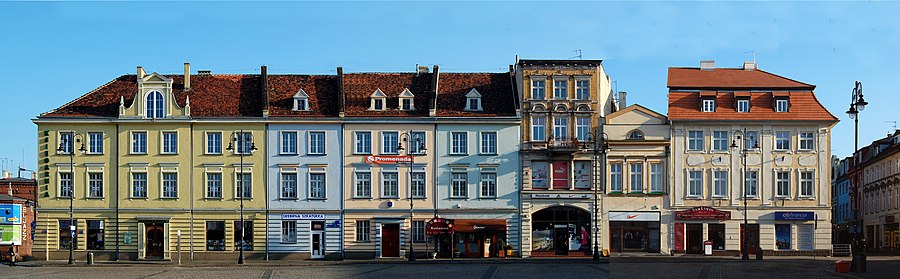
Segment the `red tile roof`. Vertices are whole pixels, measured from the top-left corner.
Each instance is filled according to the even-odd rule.
[[[502,116],[516,116],[516,92],[511,79],[510,73],[439,73],[439,79],[437,107],[437,117],[479,117]],[[467,100],[466,96],[474,87],[482,96],[482,105],[483,111],[464,111]]]
[[[798,91],[790,93],[790,106],[788,112],[775,112],[773,104],[774,100],[772,93],[766,92],[752,92],[750,99],[751,105],[749,113],[737,112],[733,92],[718,93],[716,97],[716,112],[700,112],[700,92],[669,92],[668,118],[673,121],[710,120],[740,120],[755,121],[774,120],[817,121],[838,121],[835,117],[822,106],[811,91]]]
[[[796,89],[813,90],[816,86],[809,84],[797,81],[757,69],[755,70],[746,70],[739,68],[717,68],[710,70],[702,70],[699,68],[690,68],[670,67],[668,70],[668,86],[670,90],[681,89]]]
[[[429,105],[432,101],[433,90],[432,83],[433,73],[420,74],[412,73],[351,73],[343,75],[343,81],[345,101],[345,116],[350,117],[429,117]],[[415,110],[409,111],[398,110],[399,104],[398,96],[406,87],[414,96],[414,104]],[[387,97],[384,111],[370,111],[370,97],[379,88]]]
[[[338,89],[338,79],[336,75],[268,75],[268,88],[269,102],[268,107],[270,116],[276,117],[280,116],[291,117],[337,117],[340,109],[340,93]],[[308,104],[311,111],[292,111],[293,107],[293,96],[301,89],[309,95]]]

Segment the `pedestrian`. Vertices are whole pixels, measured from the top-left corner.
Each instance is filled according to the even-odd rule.
[[[11,245],[8,251],[9,259],[9,266],[15,266],[16,254],[14,249],[14,245]]]

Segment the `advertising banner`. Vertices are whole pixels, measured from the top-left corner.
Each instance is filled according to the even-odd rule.
[[[546,162],[532,162],[532,188],[549,188],[549,164]]]
[[[284,213],[286,214],[282,214],[282,219],[285,220],[324,220],[325,218],[325,214],[302,214]]]
[[[791,240],[792,236],[791,231],[791,224],[775,224],[776,249],[781,250],[791,250]]]
[[[580,189],[591,189],[591,161],[575,161],[573,170],[574,174],[574,187]]]
[[[815,215],[814,212],[775,212],[774,214],[775,220],[796,221],[810,221],[815,219]]]
[[[22,210],[22,206],[18,204],[0,204],[0,224],[22,224],[22,217],[23,219]]]
[[[553,162],[553,189],[569,189],[569,166],[568,162],[564,161],[559,161],[557,162]]]
[[[0,225],[0,245],[22,245],[22,225]]]
[[[366,164],[386,164],[407,163],[412,163],[412,156],[379,156],[371,155],[366,157]]]
[[[625,212],[609,211],[609,221],[660,221],[660,212]]]
[[[678,220],[731,220],[731,215],[730,211],[723,211],[710,207],[703,206],[699,206],[684,210],[675,212],[675,219]]]

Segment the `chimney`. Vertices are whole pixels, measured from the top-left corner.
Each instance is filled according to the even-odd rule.
[[[429,105],[429,116],[433,117],[437,115],[436,114],[438,107],[437,107],[439,87],[439,66],[434,64],[433,69],[432,84],[432,88],[431,97],[432,99]],[[427,67],[425,67],[426,74],[428,71]],[[423,66],[420,66],[420,70],[421,68]]]
[[[2,179],[8,179],[10,177],[10,173],[6,170],[3,170],[2,173]]]
[[[342,118],[345,116],[345,101],[343,81],[344,76],[343,75],[343,71],[341,66],[338,66],[336,70],[337,76],[337,84],[339,103],[339,107],[340,105],[338,116]]]
[[[703,70],[711,70],[715,69],[715,60],[701,60],[700,63],[700,69]]]
[[[36,180],[36,172],[32,172],[31,174],[31,178],[32,180]]]
[[[137,66],[137,78],[141,79],[142,78],[146,76],[146,74],[142,66]]]
[[[262,65],[261,68],[260,91],[261,93],[263,110],[262,112],[264,117],[267,117],[269,114],[268,90],[268,86],[267,79],[268,81],[267,69],[267,65]]]
[[[627,108],[626,96],[627,98],[627,92],[625,91],[620,91],[618,92],[619,98],[619,108],[620,110],[625,108],[626,106]]]
[[[417,76],[420,75],[429,73],[429,69],[427,65],[418,65],[417,63]]]
[[[745,61],[743,64],[743,69],[746,70],[755,70],[756,68],[756,63],[753,61]]]
[[[190,73],[190,63],[185,62],[184,65],[184,90],[188,90],[191,88]]]

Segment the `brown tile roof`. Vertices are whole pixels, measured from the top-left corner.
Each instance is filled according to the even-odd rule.
[[[669,92],[668,99],[669,99],[668,114],[669,119],[673,121],[710,120],[735,120],[758,121],[770,120],[807,121],[838,121],[833,115],[819,103],[812,91],[796,91],[790,93],[790,106],[788,112],[775,112],[773,104],[774,100],[772,92],[754,92],[750,94],[750,101],[751,105],[750,112],[738,113],[735,106],[734,93],[728,92],[717,93],[716,100],[716,112],[701,112],[700,105],[700,92]]]
[[[338,84],[338,77],[335,75],[268,75],[269,115],[275,117],[281,116],[288,117],[337,117],[340,109],[340,102]],[[293,96],[302,88],[309,96],[308,102],[310,111],[292,111],[293,107]]]
[[[739,68],[717,68],[710,70],[702,70],[699,68],[692,68],[670,67],[668,70],[668,86],[670,90],[679,89],[709,89],[713,88],[718,89],[796,89],[813,90],[816,86],[809,84],[797,81],[757,69],[755,70],[746,70]]]
[[[345,116],[351,117],[429,117],[429,105],[432,101],[433,90],[432,85],[432,73],[418,75],[414,73],[349,73],[343,75],[343,81],[345,101]],[[414,111],[398,111],[399,103],[398,95],[407,87],[414,96]],[[387,96],[385,105],[387,109],[383,111],[370,111],[370,96],[379,88]]]
[[[439,73],[439,80],[437,106],[437,117],[479,117],[502,116],[516,116],[516,92],[513,86],[510,73]],[[482,96],[482,105],[483,111],[464,111],[467,100],[466,96],[474,87]]]

